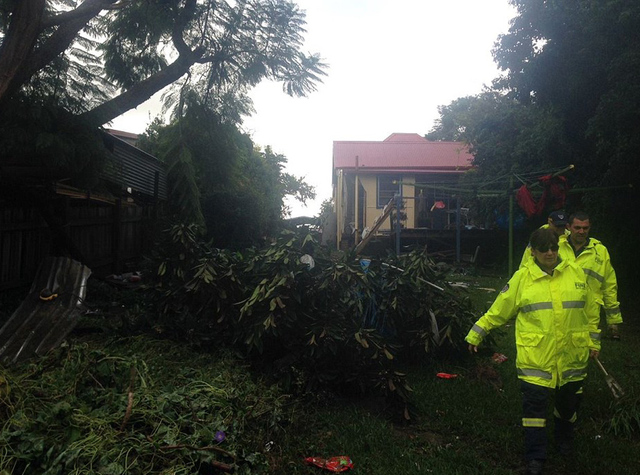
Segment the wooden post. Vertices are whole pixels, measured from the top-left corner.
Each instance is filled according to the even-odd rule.
[[[112,267],[113,274],[117,274],[121,273],[122,267],[122,261],[121,263],[122,255],[122,206],[121,199],[116,199],[114,205],[113,228]]]

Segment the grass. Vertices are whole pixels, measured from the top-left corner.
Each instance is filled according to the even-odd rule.
[[[0,474],[217,474],[216,463],[234,465],[237,473],[321,474],[327,471],[303,463],[306,457],[350,456],[359,474],[521,474],[522,442],[519,387],[514,368],[515,352],[513,326],[498,333],[492,346],[484,348],[478,356],[431,360],[406,368],[413,391],[412,421],[388,412],[384,401],[369,397],[347,398],[326,392],[292,397],[249,369],[237,355],[223,350],[207,353],[149,336],[118,338],[97,334],[71,336],[69,343],[43,359],[0,370],[0,414]],[[601,360],[628,393],[624,401],[616,405],[595,365],[590,365],[576,441],[577,457],[569,463],[551,452],[546,474],[637,474],[637,455],[640,451],[640,430],[637,425],[640,366],[631,358],[640,342],[639,327],[626,324],[620,341],[604,340]],[[452,275],[450,281],[465,282],[480,316],[507,280],[500,276],[466,275]],[[490,360],[494,350],[505,354],[509,360],[497,365]],[[459,374],[455,379],[436,378],[438,372]],[[215,440],[219,430],[225,433],[224,441]]]
[[[522,474],[522,453],[521,404],[518,381],[515,371],[515,344],[512,326],[497,333],[493,346],[485,349],[477,356],[455,360],[431,361],[419,366],[407,368],[413,390],[416,417],[408,424],[399,424],[380,409],[372,409],[361,401],[337,400],[325,407],[317,407],[306,419],[297,436],[288,440],[283,456],[291,461],[285,473],[306,474],[319,473],[315,468],[302,466],[298,461],[305,455],[331,456],[348,455],[353,460],[358,473],[376,474]],[[616,413],[620,419],[638,418],[639,366],[628,359],[640,341],[638,328],[627,324],[621,341],[604,340],[602,359],[627,393],[625,402],[615,403],[601,375],[593,363],[589,369],[589,376],[585,384],[585,398],[577,431],[576,447],[577,457],[569,461],[561,459],[551,449],[546,474],[621,474],[637,473],[637,455],[640,451],[640,436],[637,421],[633,431],[621,428],[616,432]],[[469,283],[471,296],[480,315],[493,300],[506,281],[502,276],[452,275],[450,281]],[[506,362],[496,365],[490,360],[494,350],[503,353],[509,358]],[[438,371],[459,374],[455,379],[436,378]],[[496,291],[474,290],[479,287],[492,288]]]

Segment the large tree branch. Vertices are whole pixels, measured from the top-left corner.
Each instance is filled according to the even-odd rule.
[[[61,25],[63,24],[84,16],[87,8],[93,8],[96,0],[89,1],[86,1],[75,9],[47,17],[43,21],[43,28]],[[115,0],[97,0],[97,2],[104,5],[100,8],[103,10],[112,10],[121,9],[129,5],[132,1],[124,0],[119,1]]]
[[[95,17],[110,4],[114,3],[118,0],[86,0],[81,6],[77,8],[77,16],[71,20],[59,26],[56,30],[41,47],[34,51],[29,60],[29,68],[25,70],[25,75],[28,75],[27,79],[44,67],[66,50],[90,20]]]
[[[83,114],[84,118],[97,126],[102,125],[145,102],[154,94],[181,78],[195,63],[200,61],[204,53],[202,47],[191,50],[184,40],[182,35],[186,26],[195,13],[196,0],[186,0],[183,8],[174,25],[172,32],[172,41],[179,55],[176,61],[144,80],[136,84],[118,96]]]
[[[19,44],[25,42],[17,48],[21,55],[11,54],[11,49],[7,53],[9,62],[6,66],[2,62],[5,52],[4,43],[0,55],[0,69],[3,73],[0,77],[0,102],[20,89],[35,73],[43,68],[66,50],[89,21],[110,5],[118,0],[87,0],[74,10],[68,21],[60,25],[41,47],[33,49],[37,39],[43,30],[43,22],[44,0],[27,0],[18,4],[12,19],[6,39],[7,43],[11,42]]]
[[[186,54],[180,55],[178,59],[157,73],[138,83],[118,96],[104,103],[89,111],[82,114],[83,119],[98,126],[102,125],[110,121],[131,109],[134,108],[148,100],[151,96],[179,79],[189,71],[190,67],[198,61],[200,52],[197,51]]]
[[[0,50],[0,100],[7,93],[14,77],[23,66],[32,50],[40,33],[42,21],[47,0],[24,0],[19,2],[12,14],[10,24]]]

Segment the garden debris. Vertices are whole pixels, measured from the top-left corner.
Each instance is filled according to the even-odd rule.
[[[488,292],[495,292],[496,290],[495,288],[483,287],[477,287],[476,285],[465,282],[448,282],[448,283],[451,287],[455,287],[459,288],[480,290]]]
[[[473,377],[478,380],[491,385],[498,391],[502,391],[503,383],[500,374],[498,373],[493,365],[482,363],[478,363],[473,374]]]
[[[36,355],[42,356],[52,349],[58,346],[75,326],[80,316],[79,305],[83,302],[86,291],[86,283],[91,273],[89,268],[78,262],[66,257],[48,257],[41,263],[28,295],[6,323],[0,330],[0,359],[15,363]]]
[[[437,377],[443,379],[453,379],[458,377],[458,374],[452,374],[441,372],[440,372],[436,374]]]
[[[121,274],[112,274],[105,277],[105,281],[111,284],[115,285],[119,287],[132,288],[138,287],[142,280],[142,276],[141,272],[138,271],[134,272],[129,272]]]
[[[603,365],[600,361],[597,356],[594,359],[598,366],[604,374],[606,382],[611,391],[614,398],[618,399],[624,396],[624,392],[621,386],[617,382],[607,371]]]
[[[509,358],[505,355],[500,353],[495,352],[492,357],[492,361],[497,364],[500,364],[506,361]]]
[[[354,464],[348,456],[337,456],[326,459],[318,457],[309,457],[305,458],[305,462],[309,465],[314,465],[326,470],[333,472],[343,472],[350,469],[354,468]]]
[[[30,467],[42,467],[42,472],[73,474],[87,473],[149,475],[199,473],[232,473],[266,473],[271,459],[265,456],[263,442],[282,435],[282,424],[288,424],[300,409],[274,385],[266,385],[252,377],[241,360],[231,351],[199,353],[185,345],[144,336],[106,339],[100,336],[57,348],[40,359],[0,368],[0,376],[7,384],[0,384],[0,419],[4,420],[0,434],[0,471],[9,466],[11,473],[32,473]],[[283,422],[272,421],[274,411]],[[135,463],[127,456],[136,453]]]

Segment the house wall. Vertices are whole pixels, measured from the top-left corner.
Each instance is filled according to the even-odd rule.
[[[366,196],[367,200],[365,210],[365,227],[371,228],[376,218],[382,214],[382,208],[377,207],[377,179],[378,175],[359,175],[360,182],[366,192]],[[403,223],[406,228],[415,228],[415,201],[413,198],[415,194],[415,190],[413,186],[403,184],[402,189],[404,200],[405,212],[408,218]],[[415,175],[403,175],[400,180],[404,183],[415,183]],[[386,220],[380,227],[380,230],[390,230],[390,220]]]
[[[375,221],[382,213],[382,207],[378,207],[377,198],[378,173],[356,173],[343,170],[336,170],[334,194],[337,228],[337,242],[338,248],[345,249],[357,244],[360,240],[364,229],[373,227]],[[456,183],[461,173],[412,173],[399,176],[404,184],[402,190],[406,218],[403,222],[403,226],[407,229],[414,229],[420,227],[425,227],[433,229],[444,229],[455,216],[450,215],[452,209],[451,193],[441,187],[452,187]],[[437,221],[434,212],[428,213],[428,221],[418,219],[418,195],[422,189],[428,210],[435,201],[442,201],[446,204],[447,208],[443,210]],[[377,231],[390,231],[391,227],[390,219],[385,219]],[[352,232],[356,226],[356,233]]]

